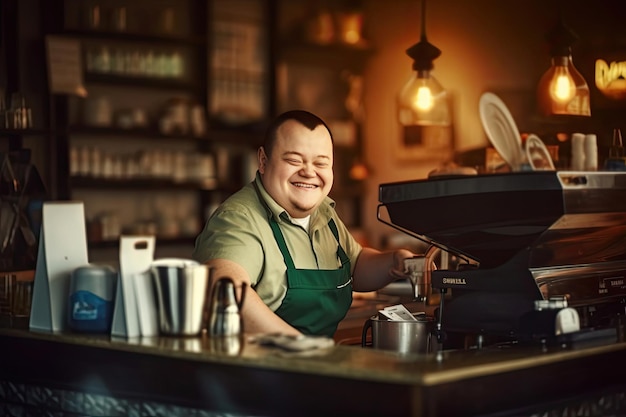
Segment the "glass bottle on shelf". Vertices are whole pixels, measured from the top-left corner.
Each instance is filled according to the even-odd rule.
[[[615,128],[613,131],[612,143],[609,149],[609,155],[605,162],[605,169],[609,171],[626,171],[626,151],[623,145],[621,130],[619,128]]]
[[[7,112],[5,100],[5,94],[3,89],[0,89],[0,129],[7,128]]]

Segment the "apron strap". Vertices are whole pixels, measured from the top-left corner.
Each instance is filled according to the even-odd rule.
[[[342,247],[340,243],[339,235],[337,227],[333,219],[331,218],[328,223],[328,225],[330,228],[338,243],[337,255],[341,262],[342,266],[348,263],[349,259],[347,255]]]
[[[275,239],[279,247],[284,259],[284,261],[288,269],[295,269],[295,265],[289,251],[288,251],[284,237],[280,229],[278,224],[272,215],[270,218],[270,225],[272,229]]]
[[[272,213],[269,207],[263,198],[257,185],[254,180],[253,184],[258,197],[261,202],[265,208],[267,212],[269,223],[276,241],[283,256],[285,264],[288,268],[295,269],[295,265],[291,257],[286,245],[283,234],[280,230],[279,226]]]

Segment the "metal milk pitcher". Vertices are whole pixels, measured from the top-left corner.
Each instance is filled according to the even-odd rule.
[[[208,327],[209,336],[232,336],[241,335],[243,332],[242,318],[240,313],[245,297],[246,284],[242,284],[241,297],[237,301],[236,292],[236,288],[233,280],[227,277],[223,277],[216,281],[213,288],[210,302],[209,319],[209,329]]]
[[[201,332],[203,325],[203,319],[206,303],[206,292],[208,287],[210,271],[206,265],[201,265],[194,261],[170,258],[154,261],[151,265],[151,270],[159,313],[159,327],[162,334],[177,336],[195,336]]]

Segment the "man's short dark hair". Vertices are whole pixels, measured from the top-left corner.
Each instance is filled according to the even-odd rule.
[[[268,127],[265,134],[263,145],[262,145],[267,156],[270,157],[277,137],[277,132],[281,125],[290,120],[293,120],[298,122],[312,131],[319,125],[323,125],[328,131],[332,142],[333,142],[332,132],[323,120],[314,114],[304,110],[290,110],[278,115],[271,123]]]

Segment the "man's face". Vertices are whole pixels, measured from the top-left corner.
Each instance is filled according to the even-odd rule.
[[[330,192],[333,182],[333,147],[329,132],[323,125],[319,125],[312,131],[296,121],[289,120],[279,127],[276,142],[269,158],[262,147],[259,151],[259,171],[261,175],[263,184],[270,196],[294,218],[302,218],[312,213]]]

